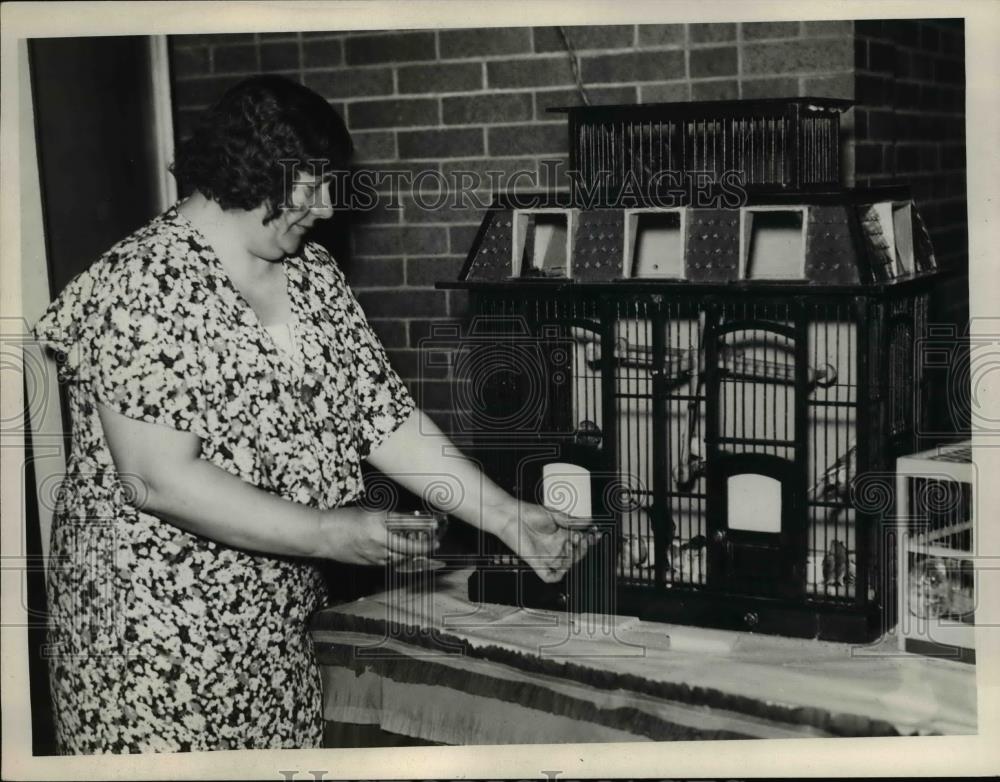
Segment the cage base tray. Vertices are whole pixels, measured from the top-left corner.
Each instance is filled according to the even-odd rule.
[[[926,641],[921,639],[907,638],[904,642],[904,651],[932,658],[950,660],[975,665],[976,661],[976,654],[975,649],[965,647]]]
[[[775,599],[715,592],[709,590],[685,592],[673,590],[667,593],[654,593],[647,587],[624,587],[618,591],[617,608],[619,612],[637,615],[642,619],[678,624],[847,643],[869,643],[881,637],[883,629],[879,614],[873,607],[863,610],[852,604],[823,604],[802,600]]]
[[[614,613],[620,616],[634,616],[641,620],[848,643],[869,643],[881,637],[883,629],[878,613],[874,608],[864,611],[851,604],[824,604],[719,593],[672,590],[666,593],[652,592],[649,587],[620,585],[613,595],[602,589],[585,589],[572,596],[568,595],[565,581],[554,584],[543,583],[529,568],[498,569],[482,568],[473,572],[468,581],[469,601],[548,610],[570,610],[582,613]]]

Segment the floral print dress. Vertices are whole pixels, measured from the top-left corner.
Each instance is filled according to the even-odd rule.
[[[130,417],[199,435],[202,458],[253,485],[292,501],[327,510],[358,499],[363,490],[360,461],[408,417],[414,405],[334,262],[323,248],[311,243],[283,261],[296,328],[298,359],[280,349],[231,281],[208,243],[174,207],[111,249],[67,286],[35,326],[35,337],[56,352],[61,382],[68,385],[72,424],[71,450],[54,520],[48,588],[50,623],[48,648],[57,735],[63,753],[135,752],[320,746],[322,735],[321,683],[307,629],[307,619],[325,598],[324,582],[316,562],[240,550],[191,533],[138,509],[142,501],[116,473],[97,411],[98,402]]]

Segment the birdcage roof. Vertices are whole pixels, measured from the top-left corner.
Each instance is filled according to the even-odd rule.
[[[770,115],[781,114],[793,107],[804,108],[812,112],[839,113],[845,111],[855,105],[853,100],[824,97],[787,97],[740,100],[684,101],[663,103],[584,105],[549,107],[548,112],[573,114],[578,117],[589,114],[622,116],[626,115],[641,116],[655,115],[694,118],[700,117],[717,118],[726,116],[763,114]]]

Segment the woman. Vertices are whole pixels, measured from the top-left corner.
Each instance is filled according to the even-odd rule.
[[[303,237],[313,224],[332,215],[325,171],[345,168],[352,143],[343,122],[321,97],[280,77],[255,77],[229,90],[179,151],[174,173],[194,194],[123,241],[70,283],[36,326],[36,337],[61,353],[60,378],[69,384],[74,439],[54,528],[49,589],[51,673],[58,741],[64,753],[126,752],[319,746],[322,732],[320,681],[305,623],[325,597],[318,560],[383,565],[430,552],[427,546],[387,532],[384,514],[361,507],[363,459],[419,495],[439,474],[451,476],[463,490],[451,514],[498,536],[553,582],[586,547],[573,541],[554,513],[513,500],[464,459],[444,458],[440,433],[414,405],[330,256]]]

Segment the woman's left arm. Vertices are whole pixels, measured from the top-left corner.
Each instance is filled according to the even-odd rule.
[[[434,487],[443,481],[454,483],[453,500],[442,510],[496,536],[536,570],[541,579],[550,582],[558,581],[570,566],[587,552],[587,537],[569,528],[574,520],[565,514],[515,499],[486,476],[474,462],[459,453],[458,449],[425,413],[416,408],[401,426],[384,440],[367,458],[369,463],[409,490],[433,503]]]

